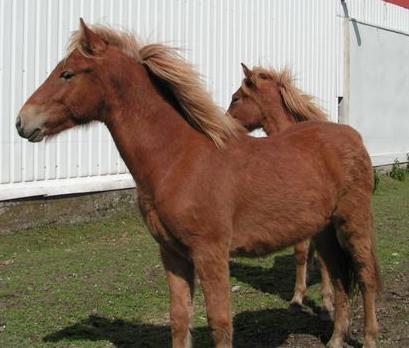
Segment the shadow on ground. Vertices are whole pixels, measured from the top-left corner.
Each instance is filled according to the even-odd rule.
[[[230,262],[230,272],[231,276],[242,282],[249,284],[254,288],[265,293],[269,293],[277,296],[286,301],[290,301],[293,295],[293,291],[295,283],[295,260],[293,255],[283,255],[275,257],[273,266],[270,268],[266,268],[258,266],[254,266],[233,261]],[[320,283],[319,266],[313,262],[312,267],[309,267],[307,281],[308,279],[308,286]]]
[[[244,348],[251,347],[278,347],[284,344],[290,335],[307,335],[315,337],[314,341],[325,344],[328,340],[332,329],[332,324],[321,320],[314,314],[303,313],[291,314],[286,309],[273,309],[252,312],[248,311],[237,314],[234,319],[235,334],[234,339],[234,347]],[[170,328],[166,325],[157,325],[138,322],[134,322],[117,319],[112,320],[96,315],[90,315],[89,317],[59,331],[52,333],[42,339],[46,342],[52,342],[80,340],[89,341],[108,341],[120,348],[141,347],[170,347]],[[207,327],[200,327],[193,330],[194,347],[212,347],[209,331]],[[355,341],[349,343],[354,347],[362,347]]]
[[[257,348],[286,346],[286,342],[291,336],[293,341],[295,335],[306,336],[310,337],[312,342],[311,346],[317,347],[325,345],[329,339],[333,328],[332,322],[322,321],[318,314],[319,310],[314,302],[305,298],[305,304],[313,310],[293,312],[283,308],[254,311],[246,311],[236,314],[234,318],[234,347],[242,348],[253,347]],[[144,323],[139,321],[127,321],[119,319],[112,320],[101,316],[91,315],[89,317],[61,330],[50,334],[42,339],[46,342],[56,342],[66,340],[108,341],[120,348],[139,347],[171,347],[171,335],[169,326]],[[247,283],[258,290],[276,295],[287,301],[291,300],[295,278],[295,268],[292,254],[276,257],[273,267],[269,269],[257,266],[246,265],[235,261],[230,262],[231,276],[242,282]],[[208,327],[198,327],[192,331],[194,347],[213,347]],[[320,281],[318,270],[314,270],[310,272],[309,285],[314,284]],[[349,345],[355,348],[362,346],[356,340],[348,339]]]

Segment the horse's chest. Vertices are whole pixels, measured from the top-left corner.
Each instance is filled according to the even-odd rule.
[[[144,219],[149,231],[155,240],[160,244],[161,248],[170,249],[176,252],[181,256],[189,258],[187,249],[183,241],[170,231],[168,227],[163,222],[160,214],[154,204],[151,196],[147,194],[140,190],[138,190],[138,201],[141,213]]]
[[[165,227],[161,221],[159,214],[153,203],[153,199],[150,195],[139,189],[138,192],[138,202],[141,213],[148,227],[149,231],[153,237],[158,243],[162,244],[165,242],[169,241],[170,237]]]

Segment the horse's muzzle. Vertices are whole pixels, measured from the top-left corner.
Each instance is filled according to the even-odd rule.
[[[16,128],[19,135],[20,136],[27,139],[31,142],[39,142],[44,138],[44,134],[42,130],[42,126],[43,122],[40,117],[35,117],[33,110],[31,108],[27,108],[27,109],[23,107],[16,119]]]

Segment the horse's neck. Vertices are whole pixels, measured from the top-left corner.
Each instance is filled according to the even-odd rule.
[[[125,79],[120,87],[121,93],[121,100],[115,105],[106,122],[120,153],[136,182],[141,185],[154,185],[166,175],[172,166],[192,144],[201,145],[209,143],[205,137],[193,129],[161,95],[159,95],[145,71],[141,72],[143,68],[139,68],[139,73],[132,79]]]
[[[264,110],[265,118],[264,116],[263,127],[264,131],[269,135],[282,131],[294,124],[295,122],[294,118],[291,116],[282,104],[281,101],[270,101],[265,103],[263,108]]]

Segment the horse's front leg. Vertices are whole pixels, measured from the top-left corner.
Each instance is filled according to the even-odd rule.
[[[201,247],[201,250],[195,250],[193,257],[194,266],[200,280],[200,283],[204,294],[207,312],[208,323],[211,329],[216,348],[228,348],[232,347],[233,332],[230,309],[230,296],[229,273],[229,254],[227,250],[220,250],[219,246],[206,244]]]
[[[170,294],[170,316],[172,335],[172,344],[173,348],[190,348],[191,346],[190,323],[193,312],[194,278],[193,264],[185,258],[174,252],[162,247],[161,250],[161,256],[165,268]]]

